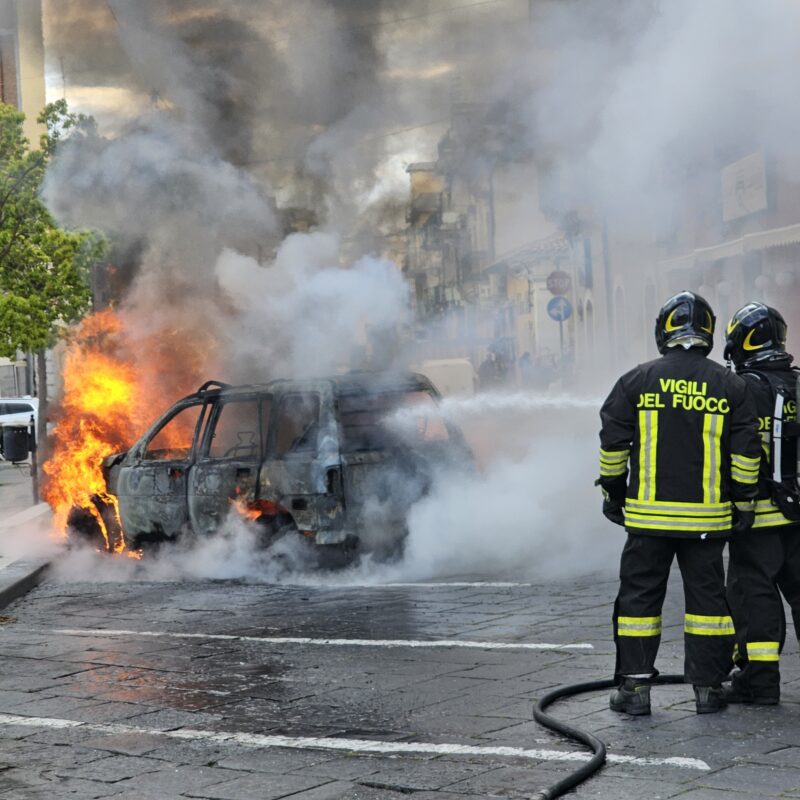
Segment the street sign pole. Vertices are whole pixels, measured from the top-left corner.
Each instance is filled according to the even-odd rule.
[[[559,324],[559,331],[560,351],[562,362],[564,355],[564,339],[563,322],[572,315],[572,307],[566,296],[571,291],[572,283],[569,273],[559,270],[555,270],[548,275],[546,282],[547,288],[554,296],[549,302],[547,308],[548,315]]]

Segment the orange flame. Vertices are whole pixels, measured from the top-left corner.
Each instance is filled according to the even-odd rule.
[[[258,519],[262,514],[261,508],[250,505],[241,497],[236,498],[231,498],[229,501],[235,510],[244,518],[251,521]]]
[[[109,551],[120,552],[125,550],[124,536],[112,536],[105,520],[98,509],[95,497],[110,510],[120,532],[117,499],[107,493],[101,467],[105,457],[126,448],[134,435],[136,424],[136,375],[134,367],[117,354],[116,340],[122,330],[119,318],[110,310],[97,313],[84,320],[67,349],[64,364],[64,394],[59,420],[54,430],[54,444],[51,456],[43,466],[47,479],[43,488],[43,496],[53,509],[56,529],[66,536],[68,518],[73,509],[80,508],[92,515],[96,521]]]
[[[42,494],[54,511],[56,529],[66,537],[70,515],[78,508],[91,515],[97,522],[107,550],[135,557],[140,555],[126,549],[116,498],[108,494],[102,470],[103,461],[107,456],[126,451],[166,406],[198,385],[215,352],[214,332],[208,327],[190,332],[178,325],[163,327],[146,337],[133,340],[125,328],[123,316],[110,309],[93,314],[82,321],[68,344],[63,367],[64,386],[50,457],[42,467],[47,477]],[[185,438],[185,432],[168,428],[164,429],[166,447],[172,437]]]

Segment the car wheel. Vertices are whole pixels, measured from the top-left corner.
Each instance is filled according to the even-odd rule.
[[[69,513],[67,521],[69,541],[77,544],[94,546],[97,550],[105,552],[116,552],[121,549],[124,541],[122,530],[114,507],[98,496],[92,497],[93,509],[74,506]],[[104,536],[101,521],[108,539]]]

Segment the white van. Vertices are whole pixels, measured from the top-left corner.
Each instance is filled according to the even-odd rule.
[[[419,371],[429,379],[443,396],[464,395],[471,395],[475,393],[477,385],[477,376],[470,360],[466,358],[451,358],[447,359],[434,359],[423,361],[419,366]]]
[[[32,414],[35,422],[38,415],[38,398],[30,397],[0,397],[0,426],[9,424],[16,425],[29,425]]]

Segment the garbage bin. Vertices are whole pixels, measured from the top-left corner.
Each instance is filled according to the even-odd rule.
[[[4,425],[2,429],[2,446],[4,459],[9,462],[20,462],[24,461],[28,458],[29,450],[29,430],[27,426],[21,425]]]

